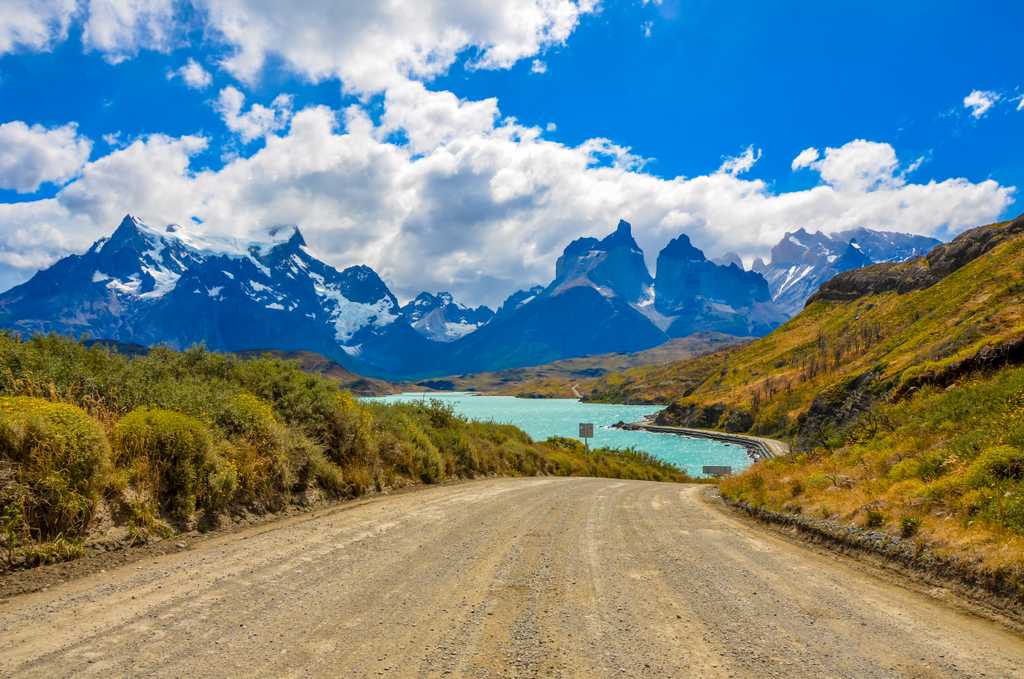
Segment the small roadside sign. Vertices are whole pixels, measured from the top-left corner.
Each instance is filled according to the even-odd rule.
[[[593,423],[579,423],[579,437],[583,439],[587,450],[589,450],[589,443],[588,439],[594,437],[594,427]]]
[[[732,470],[731,466],[725,466],[705,465],[703,468],[703,475],[708,476],[719,477],[731,475],[732,474]]]

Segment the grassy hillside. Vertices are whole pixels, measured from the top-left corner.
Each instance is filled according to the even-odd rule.
[[[192,528],[211,529],[233,514],[268,512],[407,485],[486,475],[585,475],[672,481],[688,480],[683,471],[639,453],[600,450],[586,454],[576,441],[557,439],[537,443],[515,427],[467,421],[440,404],[365,405],[327,378],[302,371],[297,363],[273,358],[246,359],[197,349],[181,352],[157,348],[135,358],[54,336],[23,341],[0,333],[0,567],[15,567],[78,556],[89,540],[130,544]]]
[[[793,456],[757,465],[721,485],[725,494],[771,509],[807,513],[926,539],[953,554],[966,553],[992,567],[1024,567],[1024,372],[1024,359],[1024,220],[980,228],[912,263],[871,267],[835,280],[799,315],[768,336],[745,345],[692,360],[633,369],[598,380],[591,393],[594,399],[670,398],[672,405],[658,417],[663,422],[745,431],[788,439],[797,451]]]
[[[748,339],[717,333],[700,333],[685,338],[675,339],[654,348],[638,352],[605,354],[561,360],[538,366],[441,378],[420,383],[425,386],[450,390],[471,391],[526,397],[575,398],[573,387],[582,394],[588,394],[597,377],[634,367],[668,363],[712,352],[744,341]]]
[[[808,435],[798,419],[807,415],[813,401],[855,392],[903,394],[930,379],[939,379],[969,359],[1020,338],[1024,333],[1024,235],[1016,235],[929,287],[905,293],[890,292],[864,296],[845,302],[817,301],[771,335],[741,346],[690,360],[628,370],[599,379],[590,392],[592,400],[641,399],[668,396],[675,406],[664,418],[703,418],[708,426],[722,426],[730,419],[749,422],[745,429],[769,435]],[[718,411],[718,418],[707,422]]]

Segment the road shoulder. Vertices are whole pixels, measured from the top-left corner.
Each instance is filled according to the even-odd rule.
[[[850,543],[828,538],[815,531],[801,530],[800,526],[790,521],[782,522],[774,521],[763,513],[751,513],[723,499],[715,486],[708,486],[699,496],[702,501],[720,514],[748,527],[846,564],[885,581],[943,603],[956,609],[994,622],[1018,634],[1024,635],[1024,611],[1018,601],[994,595],[987,590],[969,584],[958,578],[947,577],[940,571],[908,566],[882,553],[869,550]]]

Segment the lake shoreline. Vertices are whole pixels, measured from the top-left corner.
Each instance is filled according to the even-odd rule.
[[[364,399],[368,402],[441,401],[453,407],[456,413],[470,419],[508,424],[518,427],[535,440],[544,440],[551,437],[579,440],[579,424],[593,424],[593,437],[587,441],[592,448],[631,449],[647,453],[672,464],[696,477],[702,477],[704,466],[729,466],[736,470],[745,469],[756,459],[741,442],[709,437],[696,437],[663,436],[663,432],[616,428],[617,422],[635,422],[654,417],[665,405],[586,403],[576,399],[527,399],[503,395],[487,395],[476,392],[408,393]]]

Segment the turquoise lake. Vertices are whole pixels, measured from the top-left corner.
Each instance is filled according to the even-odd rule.
[[[459,414],[471,419],[516,425],[538,441],[553,436],[577,437],[579,422],[594,423],[594,438],[589,441],[593,447],[632,448],[644,451],[676,465],[693,475],[700,476],[704,465],[730,465],[737,471],[751,464],[746,452],[742,447],[704,439],[689,438],[677,435],[615,429],[610,426],[618,421],[639,422],[644,416],[660,411],[660,406],[601,404],[582,403],[572,399],[524,399],[508,396],[486,396],[459,392],[409,393],[364,399],[368,401],[399,402],[436,399],[450,405]]]

